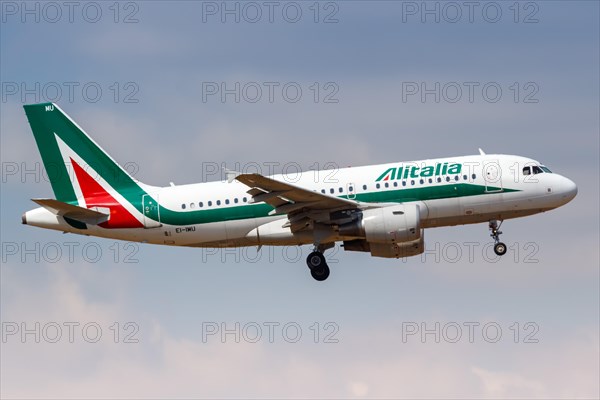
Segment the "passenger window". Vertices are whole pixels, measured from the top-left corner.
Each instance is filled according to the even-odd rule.
[[[341,186],[339,189],[340,194],[341,193],[343,192],[343,188]]]
[[[245,197],[243,197],[243,202],[246,203],[247,202],[247,198]]]
[[[203,206],[203,202],[199,202],[199,207],[202,208]]]
[[[389,188],[389,183],[386,182],[385,185],[386,188]]]
[[[220,206],[221,205],[221,201],[219,200],[217,200],[216,203],[217,206]]]
[[[463,175],[463,180],[467,181],[466,180],[468,179],[467,175]]]
[[[429,178],[428,181],[431,185],[433,182],[432,178]]]
[[[230,202],[229,199],[226,199],[225,202],[226,205],[229,205]]]
[[[398,187],[398,182],[396,181],[394,181],[393,185],[395,186],[393,187]]]
[[[523,170],[523,175],[529,175],[531,174],[530,167],[528,166],[526,167],[524,167]]]
[[[424,184],[424,180],[422,179],[420,179],[419,183],[422,184]]]
[[[190,207],[192,210],[195,206],[195,204],[194,203],[190,203]]]
[[[324,194],[326,194],[326,190],[325,189],[321,189],[321,193]]]
[[[363,190],[367,190],[367,185],[363,185]]]
[[[181,207],[182,209],[186,209],[186,205],[184,204],[182,204]]]
[[[448,182],[450,181],[450,177],[448,175],[446,178],[447,183]]]
[[[442,180],[439,176],[437,179],[438,184],[439,183],[443,182],[442,181]]]
[[[459,181],[459,176],[457,176],[459,175],[455,176],[454,180],[457,181]]]
[[[476,178],[476,174],[472,174],[472,179],[475,180]]]
[[[377,190],[378,189],[380,189],[380,185],[378,182],[376,185]]]
[[[330,190],[331,195],[332,193],[333,195],[335,191],[332,187]]]
[[[415,181],[413,180],[411,180],[411,185],[414,185],[415,183]]]
[[[353,190],[353,186],[349,186],[348,190],[349,188],[349,192],[353,192],[354,188]]]
[[[402,181],[402,186],[406,186],[406,181]]]
[[[208,205],[209,207],[212,206],[212,201],[208,201]]]

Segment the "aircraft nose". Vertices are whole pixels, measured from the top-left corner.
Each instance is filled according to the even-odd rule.
[[[574,182],[567,178],[563,177],[563,179],[561,185],[561,192],[563,196],[567,203],[568,202],[575,198],[578,192],[578,188]]]

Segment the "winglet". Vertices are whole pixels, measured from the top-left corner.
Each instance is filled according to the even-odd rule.
[[[481,148],[477,149],[479,150],[480,155],[486,155],[486,154]]]

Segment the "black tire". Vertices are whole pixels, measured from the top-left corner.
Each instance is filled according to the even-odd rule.
[[[325,258],[321,252],[316,252],[316,251],[310,253],[307,258],[307,264],[309,268],[312,272],[313,269],[319,270],[323,268],[323,266],[327,266]]]
[[[496,255],[501,256],[507,253],[507,248],[505,244],[501,242],[494,244],[494,251]]]
[[[330,275],[330,271],[329,267],[325,264],[323,266],[317,269],[311,269],[311,275],[314,279],[318,281],[322,281],[326,280],[329,276]]]

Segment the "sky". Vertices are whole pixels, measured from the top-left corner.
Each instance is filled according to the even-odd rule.
[[[596,1],[451,2],[351,1],[241,2],[231,1],[29,2],[0,1],[0,127],[2,176],[0,202],[2,256],[0,276],[0,396],[10,398],[594,398],[600,397],[599,257],[600,9]],[[332,273],[326,282],[314,282],[304,263],[310,247],[273,247],[221,250],[165,247],[64,234],[21,225],[21,213],[36,207],[29,199],[54,196],[21,105],[54,100],[110,154],[143,182],[162,186],[223,179],[221,167],[266,173],[341,167],[474,154],[482,147],[487,153],[514,154],[534,158],[577,183],[579,194],[569,205],[547,213],[504,222],[502,239],[510,249],[500,261],[492,254],[487,224],[430,229],[425,232],[426,254],[407,259],[383,259],[335,248],[326,252]]]

